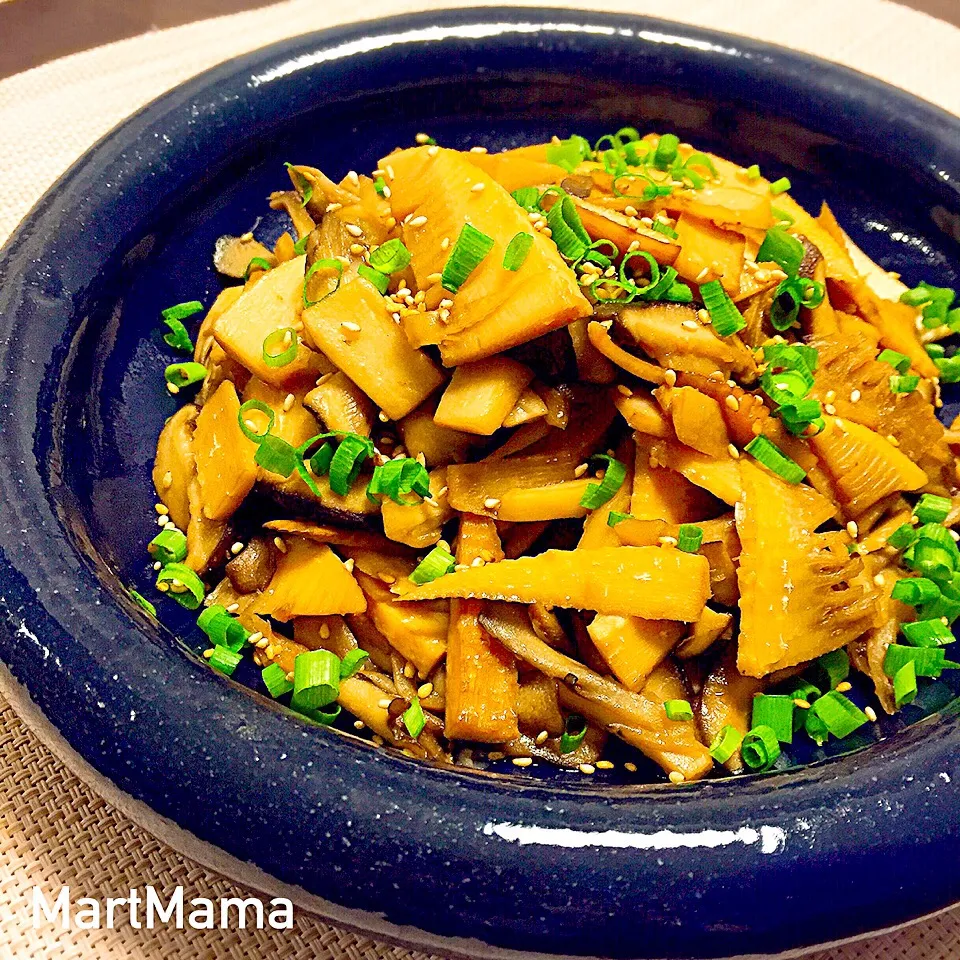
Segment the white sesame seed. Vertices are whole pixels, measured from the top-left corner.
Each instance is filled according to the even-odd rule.
[[[876,712],[872,706],[866,706],[863,711],[866,716],[870,722],[876,722],[878,718]]]
[[[395,174],[394,169],[391,165],[387,164],[384,168],[386,172],[388,178],[391,180],[395,179]]]
[[[431,145],[428,149],[427,153],[431,158],[436,156],[439,151],[438,145]]]
[[[581,763],[578,768],[579,772],[586,775],[591,775],[595,772],[595,768],[593,764],[587,763]]]
[[[614,769],[614,763],[608,760],[598,760],[595,765],[598,770],[605,770]]]
[[[850,691],[852,688],[852,684],[848,681],[842,681],[836,685],[835,689],[839,692],[844,693]]]
[[[728,452],[730,456],[734,459],[740,459],[740,453],[738,449],[731,443],[728,446]]]
[[[427,216],[421,215],[411,219],[409,222],[409,226],[415,228],[421,227],[427,223]]]
[[[283,410],[288,413],[292,408],[294,404],[296,399],[295,395],[291,393],[286,396],[283,405]]]
[[[491,510],[495,510],[501,503],[500,499],[491,497],[484,500],[484,505],[485,509]]]
[[[861,397],[861,391],[858,389],[853,389],[850,395],[850,402],[854,403],[858,402]]]
[[[393,698],[386,697],[382,698],[378,701],[378,707],[384,709],[389,708]]]
[[[725,397],[725,405],[732,411],[737,412],[740,408],[740,402],[734,395],[730,394]]]
[[[173,483],[173,476],[171,471],[167,471],[164,475],[162,479],[162,486],[165,490],[171,487]]]
[[[420,145],[425,145],[429,143],[432,138],[426,133],[420,132],[415,135],[415,142]]]
[[[475,183],[471,188],[471,192],[482,192],[485,188],[485,183],[482,181]]]
[[[664,373],[664,379],[668,386],[674,387],[676,383],[677,379],[677,373],[672,369],[667,369]]]
[[[359,243],[353,243],[349,249],[351,254],[355,256],[362,256],[366,251],[366,247]]]
[[[169,508],[165,504],[161,503],[157,503],[154,508],[157,514],[162,516],[169,513]]]
[[[526,768],[531,766],[533,762],[532,758],[528,757],[517,757],[512,760],[513,765],[520,768]],[[491,758],[492,760],[492,753]]]
[[[624,763],[624,767],[627,771],[635,773],[638,769],[635,763],[629,761]]]
[[[353,333],[358,333],[362,331],[360,325],[352,321],[342,321],[339,326],[344,330]]]
[[[479,154],[484,154],[488,153],[488,148],[481,146],[475,146],[471,147],[469,152]]]
[[[363,230],[360,226],[356,224],[349,223],[345,225],[345,229],[351,236],[360,238],[363,234]]]
[[[538,745],[542,745],[548,738],[549,734],[546,730],[541,730],[537,735],[534,742]]]
[[[171,383],[167,383],[167,389],[170,394],[176,396],[179,392],[179,387]]]
[[[156,519],[157,525],[162,527],[166,525],[167,522],[169,522],[169,514],[160,514]]]
[[[342,204],[334,202],[327,204],[326,211],[327,213],[331,213],[341,209],[342,208]]]
[[[351,170],[347,173],[346,177],[355,187],[359,187],[359,177],[356,171]]]
[[[833,404],[827,403],[824,407],[825,412],[830,416],[834,416],[837,412],[836,408]]]
[[[875,585],[879,587],[883,587],[885,583],[885,580],[882,573],[878,573],[873,576],[873,581]]]
[[[154,571],[158,571],[162,569],[163,565],[160,561],[156,561],[153,565],[153,567]]]
[[[362,720],[355,720],[353,725],[356,730],[362,730],[365,725]]]
[[[353,558],[349,558],[343,562],[343,564],[348,573],[352,573],[354,568],[355,562]]]
[[[699,326],[697,322],[693,320],[688,319],[681,322],[681,326],[686,329],[691,330],[696,330]]]
[[[282,539],[278,536],[276,536],[273,541],[275,546],[281,553],[286,554],[287,550],[286,546]]]
[[[677,771],[671,771],[668,776],[671,782],[676,785],[685,782],[685,777],[681,772]]]
[[[695,277],[695,282],[699,284],[704,282],[710,274],[710,267],[704,267],[698,274],[696,278]]]
[[[242,542],[237,541],[232,544],[230,548],[231,553],[236,556],[238,554],[245,548]]]
[[[429,697],[433,692],[434,687],[432,683],[428,682],[420,686],[417,691],[417,695],[422,699]]]
[[[213,649],[207,649],[203,651],[203,657],[208,660],[212,658],[214,651]]]
[[[857,539],[859,532],[858,525],[856,521],[850,520],[846,525],[846,530],[849,536],[853,539]]]
[[[261,637],[256,643],[256,647],[259,649],[264,650],[270,645],[269,640],[265,637]]]

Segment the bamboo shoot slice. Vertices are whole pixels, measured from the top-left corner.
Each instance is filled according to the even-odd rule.
[[[492,435],[502,424],[534,377],[533,371],[524,365],[506,357],[497,357],[461,365],[457,367],[439,402],[434,419],[440,426],[482,436]]]

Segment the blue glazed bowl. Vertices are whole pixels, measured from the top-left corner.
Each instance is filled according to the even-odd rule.
[[[951,688],[935,684],[907,717],[885,723],[853,754],[794,756],[811,765],[760,776],[672,787],[564,774],[543,778],[442,769],[369,747],[351,735],[311,728],[242,685],[216,676],[199,660],[188,616],[164,608],[159,626],[128,600],[125,587],[150,585],[143,547],[153,515],[149,472],[157,433],[174,406],[159,378],[168,357],[157,332],[159,308],[190,297],[210,302],[219,286],[209,259],[214,238],[252,226],[288,160],[310,162],[335,175],[373,167],[377,158],[425,128],[447,145],[507,147],[573,131],[595,136],[624,124],[672,130],[700,145],[792,179],[801,202],[828,200],[868,253],[909,280],[958,285],[960,122],[899,91],[839,67],[753,42],[652,20],[552,10],[488,9],[412,16],[294,39],[226,64],[162,97],[97,144],[39,203],[0,257],[0,401],[0,657],[76,750],[118,786],[203,839],[325,899],[329,917],[392,932],[404,942],[464,953],[696,958],[772,953],[838,940],[908,921],[960,900],[960,731]]]

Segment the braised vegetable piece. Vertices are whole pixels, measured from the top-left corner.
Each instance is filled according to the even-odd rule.
[[[944,385],[960,383],[960,308],[955,291],[923,281],[911,289],[864,254],[824,204],[816,218],[792,199],[790,178],[700,151],[671,132],[646,134],[625,126],[592,144],[578,135],[498,152],[449,150],[422,134],[367,173],[351,171],[338,182],[310,164],[289,164],[270,200],[269,244],[249,233],[219,240],[213,259],[226,286],[203,303],[189,293],[161,312],[159,337],[172,354],[162,373],[171,413],[158,439],[153,478],[158,500],[147,552],[159,594],[195,612],[212,669],[231,676],[246,656],[261,670],[262,689],[318,725],[336,724],[415,758],[471,766],[548,764],[607,778],[609,737],[653,761],[672,784],[722,773],[783,769],[798,738],[821,746],[923,697],[921,686],[960,666],[949,650],[960,609],[960,418],[946,431],[939,420]]]
[[[440,597],[500,599],[523,603],[539,602],[624,616],[692,621],[699,618],[709,594],[709,568],[704,558],[676,551],[642,547],[620,547],[603,549],[570,551],[550,550],[536,557],[509,560],[452,573],[402,594],[404,600],[434,599]]]
[[[860,556],[848,554],[844,533],[816,533],[816,528],[827,518],[830,505],[808,488],[791,486],[763,469],[746,462],[742,464],[743,494],[737,513],[737,530],[742,547],[738,575],[741,617],[738,667],[746,676],[761,677],[782,668],[809,661],[849,643],[873,626],[875,586],[864,578]]]
[[[303,323],[316,346],[391,419],[400,419],[408,414],[442,383],[442,375],[426,355],[410,345],[399,326],[393,321],[384,299],[374,287],[363,279],[346,280],[322,301],[303,312]]]
[[[438,343],[445,364],[453,365],[488,357],[589,315],[591,308],[555,247],[543,234],[532,230],[529,219],[507,191],[456,151],[422,147],[392,155],[381,162],[396,174],[390,184],[393,216],[404,223],[403,238],[413,255],[413,267],[419,286],[429,291],[435,306],[445,299],[452,299],[448,322],[439,329],[433,342]],[[444,271],[466,224],[492,242],[480,260],[469,270],[462,285],[428,284],[428,278]],[[531,233],[534,241],[522,266],[517,271],[504,271],[502,264],[507,245],[519,232]],[[463,264],[472,265],[469,253],[462,253]]]
[[[447,659],[447,694],[444,731],[448,737],[485,742],[499,743],[518,737],[517,716],[517,668],[513,657],[479,625],[482,603],[465,599],[451,601]],[[456,556],[458,563],[470,566],[476,559],[485,564],[500,562],[503,558],[494,520],[465,513],[461,519]]]

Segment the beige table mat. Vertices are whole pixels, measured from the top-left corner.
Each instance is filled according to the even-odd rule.
[[[67,769],[0,698],[0,960],[119,960],[160,957],[181,960],[344,958],[421,960],[422,956],[338,930],[301,912],[293,932],[136,930],[128,926],[99,931],[32,930],[26,894],[36,884],[50,895],[69,884],[74,898],[124,896],[129,889],[150,883],[166,893],[183,884],[186,898],[240,895],[235,884],[187,859],[141,829]],[[142,36],[57,61],[0,82],[0,243],[68,164],[114,124],[158,94],[211,65],[274,40],[352,19],[331,9],[330,0],[288,0],[273,7]],[[901,86],[960,114],[960,30],[883,0],[607,0],[603,3],[580,0],[574,6],[657,15],[746,34],[827,56]],[[955,960],[960,957],[960,912],[954,912],[895,934],[813,955],[812,960]],[[467,5],[452,1],[367,0],[362,13],[367,20],[414,9]]]

